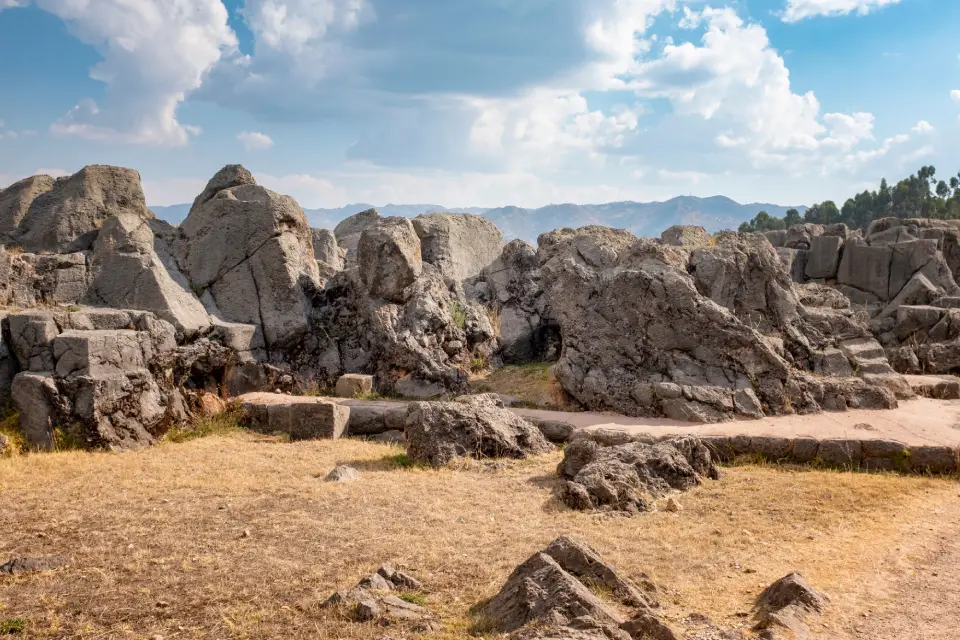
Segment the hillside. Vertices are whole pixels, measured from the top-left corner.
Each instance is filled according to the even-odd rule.
[[[376,208],[381,215],[413,217],[423,213],[448,212],[472,213],[482,215],[495,223],[503,232],[506,239],[521,238],[534,243],[540,233],[563,227],[577,228],[587,225],[602,225],[627,229],[639,236],[656,236],[665,229],[676,224],[700,225],[712,232],[727,228],[733,229],[752,218],[761,210],[773,216],[783,216],[789,207],[765,203],[741,204],[724,196],[701,197],[681,196],[662,202],[643,203],[628,201],[599,204],[554,204],[534,209],[510,206],[488,209],[475,207],[451,208],[433,204],[389,204],[382,206],[359,203],[333,209],[304,209],[312,227],[332,229],[341,220],[363,210]],[[150,207],[158,217],[177,225],[186,217],[190,204]],[[795,207],[802,213],[806,207]]]

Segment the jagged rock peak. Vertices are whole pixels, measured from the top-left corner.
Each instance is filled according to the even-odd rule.
[[[214,197],[221,191],[233,187],[244,185],[257,185],[256,181],[251,172],[238,163],[225,166],[216,173],[210,180],[202,192],[197,197],[192,205],[191,212]]]

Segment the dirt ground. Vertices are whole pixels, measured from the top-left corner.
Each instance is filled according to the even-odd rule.
[[[725,627],[748,629],[750,604],[765,585],[796,570],[831,598],[827,614],[811,625],[817,638],[954,638],[960,601],[956,568],[960,563],[960,488],[955,480],[746,466],[727,469],[723,477],[679,497],[684,510],[621,518],[571,512],[552,499],[558,453],[496,469],[477,464],[436,471],[403,467],[400,448],[351,440],[287,443],[237,432],[123,454],[65,452],[0,460],[0,563],[13,556],[66,555],[70,564],[53,572],[0,578],[0,621],[23,620],[26,638],[401,638],[395,631],[345,622],[319,604],[336,589],[348,587],[384,562],[406,569],[426,583],[425,604],[439,615],[444,630],[424,637],[433,640],[468,637],[471,605],[496,593],[512,568],[562,533],[578,534],[627,575],[648,574],[660,587],[665,617],[679,624],[691,613],[704,614]],[[340,462],[362,470],[359,482],[340,485],[322,482],[324,475]]]

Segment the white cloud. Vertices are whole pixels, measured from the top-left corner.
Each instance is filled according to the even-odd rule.
[[[61,18],[81,41],[96,48],[103,58],[90,72],[91,77],[107,84],[107,96],[100,105],[88,99],[83,100],[51,128],[51,133],[101,140],[109,139],[141,144],[180,146],[188,142],[192,131],[177,120],[176,112],[187,93],[199,87],[203,76],[220,58],[223,51],[235,47],[238,41],[227,23],[227,11],[220,0],[31,0],[40,8]]]
[[[746,24],[731,8],[715,9],[708,7],[698,14],[687,11],[683,19],[686,23],[705,22],[707,27],[699,47],[692,42],[665,46],[661,57],[640,64],[629,84],[640,96],[668,98],[677,114],[687,117],[697,117],[715,123],[720,132],[713,140],[717,146],[727,149],[742,149],[755,166],[796,164],[826,152],[844,151],[871,137],[875,117],[869,113],[828,113],[820,117],[820,104],[812,91],[801,95],[792,92],[789,72],[782,57],[771,46],[765,30],[759,24]]]
[[[697,185],[709,176],[705,173],[694,171],[673,171],[661,169],[657,171],[657,175],[661,180],[669,182],[679,182],[690,183]]]
[[[275,143],[268,135],[258,132],[254,132],[244,131],[236,136],[238,140],[242,142],[247,150],[263,150],[271,148]]]
[[[920,134],[932,133],[935,129],[930,123],[924,120],[920,120],[911,130],[912,132]]]
[[[0,12],[4,9],[20,7],[24,6],[24,0],[0,0]]]
[[[953,90],[949,93],[951,98],[955,103],[960,104],[960,90]]]
[[[888,5],[897,4],[901,0],[788,0],[782,18],[784,22],[794,22],[817,16],[836,16],[847,15],[854,12],[859,15],[867,15],[871,10]]]
[[[322,44],[329,30],[334,29],[350,30],[356,28],[363,18],[371,18],[373,14],[372,8],[366,0],[247,0],[242,11],[247,22],[256,37],[257,45],[296,56],[301,55]]]

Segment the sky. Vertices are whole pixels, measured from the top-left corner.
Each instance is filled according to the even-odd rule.
[[[149,205],[190,203],[211,175],[225,164],[242,163],[268,188],[294,196],[307,209],[356,203],[419,203],[482,207],[662,200],[679,195],[725,195],[740,201],[797,205],[845,198],[886,178],[895,181],[931,163],[943,177],[960,171],[960,0],[276,0],[0,0],[0,187],[34,173],[69,174],[88,164],[118,164],[139,170]]]

